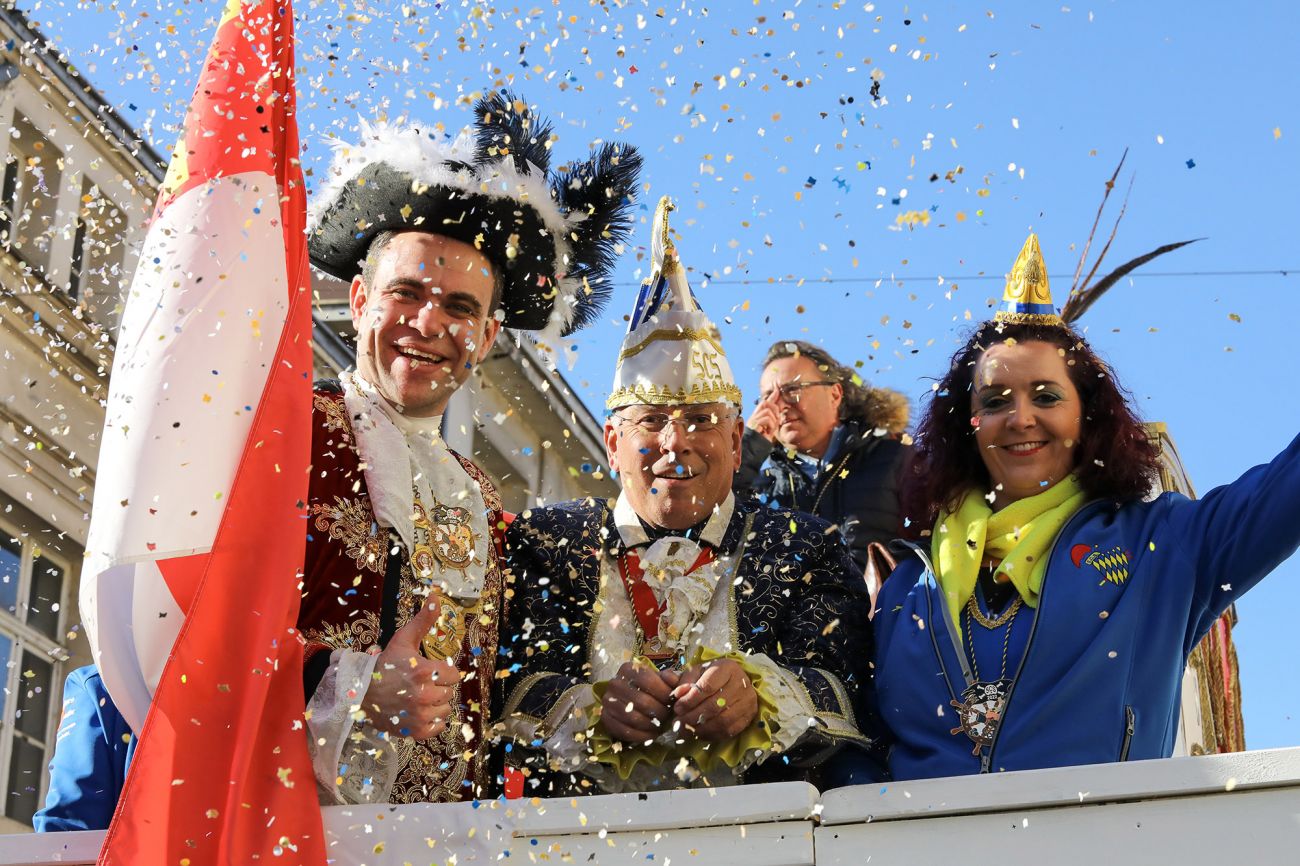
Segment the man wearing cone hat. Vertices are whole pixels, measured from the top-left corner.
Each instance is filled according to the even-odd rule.
[[[318,383],[314,396],[313,460],[300,631],[306,643],[307,726],[321,799],[324,803],[451,801],[483,796],[489,781],[484,759],[502,599],[496,537],[503,525],[500,496],[474,462],[450,450],[440,435],[442,415],[453,393],[486,356],[501,327],[566,335],[596,314],[606,294],[604,278],[629,227],[626,212],[641,161],[632,149],[613,144],[556,174],[549,170],[552,129],[509,94],[493,94],[476,104],[476,128],[452,139],[427,126],[361,128],[361,143],[337,149],[332,171],[312,207],[309,251],[313,266],[350,284],[350,305],[357,336],[356,368],[332,383]]]
[[[740,453],[739,390],[734,381],[717,329],[695,302],[669,233],[666,197],[656,211],[652,242],[654,273],[638,294],[617,365],[604,434],[610,465],[622,480],[623,492],[614,502],[588,500],[529,510],[506,533],[507,584],[512,594],[501,631],[502,669],[507,671],[498,728],[511,745],[506,759],[525,776],[525,795],[548,796],[804,778],[831,755],[846,748],[871,761],[875,719],[858,713],[871,705],[867,594],[845,548],[828,524],[816,518],[739,501],[730,492]]]

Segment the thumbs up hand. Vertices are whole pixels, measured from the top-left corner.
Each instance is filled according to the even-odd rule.
[[[445,729],[451,713],[454,687],[460,676],[454,660],[430,660],[421,655],[421,642],[438,624],[440,605],[432,594],[417,614],[407,623],[396,631],[376,662],[373,678],[362,703],[371,725],[381,731],[418,740],[426,740],[437,736]]]

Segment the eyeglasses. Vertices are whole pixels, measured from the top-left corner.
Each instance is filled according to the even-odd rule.
[[[734,414],[728,410],[704,410],[685,411],[678,410],[671,413],[659,412],[651,412],[635,415],[622,415],[616,412],[610,413],[621,421],[634,426],[647,435],[659,435],[671,424],[680,424],[685,434],[705,433],[716,429]]]
[[[834,385],[838,383],[831,380],[822,380],[818,381],[798,382],[790,382],[760,393],[758,403],[767,402],[778,394],[783,401],[791,405],[795,405],[799,403],[804,389],[815,387]]]

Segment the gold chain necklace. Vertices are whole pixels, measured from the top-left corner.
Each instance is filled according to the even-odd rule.
[[[974,592],[966,606],[966,634],[972,680],[962,694],[962,699],[949,702],[957,711],[959,725],[949,732],[954,735],[964,733],[973,743],[972,755],[979,756],[984,748],[992,748],[1005,711],[1012,684],[1007,678],[1007,669],[1009,645],[1015,617],[1023,605],[1018,596],[1003,614],[995,618],[989,617],[980,609]],[[981,681],[973,637],[974,625],[976,621],[989,629],[1005,625],[1000,671],[997,680],[990,682]]]
[[[1010,623],[1018,612],[1021,600],[1017,597],[1016,601],[998,621],[1003,624],[1008,624],[1005,632],[1002,651],[1000,673],[998,679],[1002,681],[1006,677],[1009,643],[1012,630]],[[977,683],[981,681],[976,656],[972,632],[972,620],[976,614],[972,613],[972,608],[968,604],[966,633],[973,676]],[[978,611],[977,604],[973,610]]]
[[[996,617],[990,617],[984,613],[977,602],[975,593],[972,594],[967,603],[967,612],[972,619],[980,625],[988,629],[998,629],[1015,617],[1023,603],[1023,599],[1018,595],[1003,613]]]

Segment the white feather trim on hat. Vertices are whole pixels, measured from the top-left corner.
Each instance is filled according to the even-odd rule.
[[[308,207],[308,230],[314,230],[328,206],[338,198],[345,186],[371,164],[382,163],[411,177],[415,185],[449,188],[494,199],[509,199],[534,210],[550,233],[555,246],[556,282],[559,296],[553,306],[547,332],[556,335],[568,328],[574,317],[581,283],[564,277],[572,262],[570,232],[588,216],[578,211],[566,217],[554,199],[545,172],[535,169],[529,174],[518,173],[512,160],[505,157],[472,170],[448,168],[448,163],[459,162],[472,167],[478,149],[473,129],[466,127],[453,139],[438,139],[426,132],[431,128],[412,125],[398,126],[384,122],[371,123],[363,119],[359,121],[360,141],[354,145],[335,139],[328,141],[335,154],[325,180]]]

